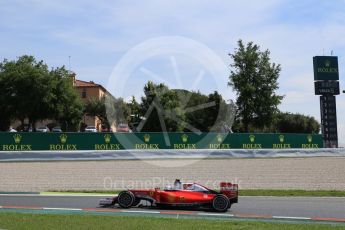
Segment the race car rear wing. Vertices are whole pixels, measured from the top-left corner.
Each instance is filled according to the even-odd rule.
[[[234,184],[227,182],[221,182],[220,185],[220,193],[221,193],[228,197],[231,203],[238,203],[238,184]]]
[[[220,189],[221,193],[223,191],[238,191],[238,184],[233,184],[229,182],[221,182],[220,185]]]

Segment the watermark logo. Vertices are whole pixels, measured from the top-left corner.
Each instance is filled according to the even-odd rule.
[[[163,189],[168,186],[172,187],[174,182],[176,178],[174,177],[151,177],[148,179],[132,180],[127,178],[111,177],[103,177],[103,189],[106,190],[130,189],[147,189],[158,188]],[[215,180],[190,181],[190,179],[180,178],[183,183],[193,183],[193,182],[201,184],[208,188],[215,189],[220,189],[220,183],[225,181],[229,182],[233,184],[237,184],[241,189],[242,185],[242,181],[238,178]]]
[[[205,45],[194,40],[188,38],[176,36],[167,36],[149,39],[130,49],[119,61],[116,65],[109,79],[107,87],[110,93],[129,100],[134,93],[142,92],[144,85],[132,84],[137,80],[131,79],[140,76],[144,78],[144,82],[153,82],[152,87],[145,89],[144,96],[147,100],[145,114],[134,115],[140,119],[136,124],[136,131],[140,132],[144,131],[149,133],[150,129],[146,129],[148,121],[152,121],[153,116],[156,123],[160,128],[164,140],[159,141],[159,145],[169,148],[195,148],[199,142],[203,144],[204,138],[210,139],[213,134],[208,134],[204,136],[196,143],[188,145],[190,141],[190,136],[181,136],[183,144],[178,146],[172,143],[168,134],[169,130],[166,123],[178,125],[181,130],[186,130],[194,134],[201,135],[202,131],[197,126],[184,121],[181,115],[202,111],[208,108],[217,107],[218,111],[226,111],[226,113],[218,114],[215,120],[214,124],[210,124],[209,128],[213,133],[219,131],[226,126],[231,128],[235,113],[235,109],[224,109],[225,103],[221,103],[217,106],[216,101],[200,102],[201,104],[189,106],[192,93],[180,92],[178,89],[187,89],[196,92],[201,88],[202,84],[212,84],[214,91],[226,91],[226,85],[223,81],[228,77],[227,66],[219,56]],[[116,138],[125,149],[130,149],[133,142],[135,143],[135,149],[155,149],[158,144],[151,143],[149,134],[145,134],[143,139],[141,135],[133,137],[129,140],[128,136],[123,135]],[[162,83],[170,89],[177,89],[175,100],[179,102],[165,107],[163,98],[167,90],[163,86],[161,90],[153,86]],[[117,109],[112,108],[113,103],[106,103],[107,118],[110,123],[118,123],[125,115],[114,112]],[[130,153],[140,159],[143,156],[137,150]],[[196,71],[182,72],[193,68]],[[221,120],[223,116],[229,118],[225,121]],[[128,90],[129,88],[136,92],[133,93]],[[134,95],[141,98],[144,95]],[[164,167],[165,165],[160,162],[159,165]],[[163,61],[168,63],[162,64]]]

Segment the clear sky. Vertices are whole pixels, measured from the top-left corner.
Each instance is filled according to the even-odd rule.
[[[319,98],[314,95],[313,82],[312,57],[316,55],[330,55],[332,51],[339,59],[341,89],[344,89],[345,57],[345,0],[339,0],[279,0],[247,1],[217,0],[213,1],[193,0],[184,1],[174,0],[112,1],[101,0],[97,1],[81,0],[70,1],[64,0],[57,1],[47,0],[0,0],[0,58],[14,59],[25,54],[33,55],[38,59],[42,59],[51,67],[65,66],[69,69],[69,55],[72,69],[79,79],[88,81],[92,80],[106,86],[114,68],[129,50],[148,39],[164,36],[183,36],[205,45],[219,56],[228,68],[231,62],[227,54],[234,51],[238,39],[242,39],[246,42],[252,41],[260,45],[262,49],[270,49],[272,61],[282,65],[279,94],[286,95],[280,107],[281,111],[297,112],[308,115],[312,115],[319,120]],[[133,95],[140,96],[143,85],[147,80],[155,80],[153,74],[148,74],[147,70],[155,74],[172,88],[179,87],[189,89],[203,67],[191,62],[186,56],[175,54],[166,56],[157,56],[145,61],[133,71],[122,91],[126,94],[114,95],[126,97]],[[219,76],[225,87],[218,87],[213,83],[210,74],[206,71],[194,89],[207,93],[217,90],[227,99],[235,99],[231,88],[226,87],[227,75]],[[345,93],[337,97],[338,117],[338,130],[341,144],[345,147]],[[180,77],[176,78],[177,70]]]

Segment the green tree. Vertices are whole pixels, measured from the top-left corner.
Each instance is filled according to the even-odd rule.
[[[277,132],[286,133],[313,133],[318,134],[320,131],[320,123],[313,117],[300,114],[286,113],[278,113],[276,117],[274,124],[275,124],[275,128]]]
[[[13,106],[15,101],[15,94],[13,90],[10,85],[11,85],[10,78],[6,73],[5,71],[8,67],[4,65],[6,63],[4,62],[5,63],[0,63],[0,108],[1,114],[0,125],[0,129],[1,131],[5,131],[9,128],[11,121],[15,116],[16,110],[15,112],[15,107]]]
[[[0,99],[2,111],[6,111],[6,118],[3,123],[8,123],[9,121],[18,119],[23,123],[27,117],[35,129],[35,121],[46,119],[55,119],[58,121],[63,121],[72,128],[78,126],[82,110],[78,95],[74,90],[68,73],[63,67],[49,70],[47,65],[42,61],[36,61],[33,56],[24,55],[13,61],[4,60],[0,65],[0,88],[1,92]]]
[[[122,98],[115,98],[109,95],[101,98],[93,98],[89,100],[85,103],[85,113],[91,116],[97,116],[101,120],[102,124],[107,126],[106,127],[109,129],[112,123],[118,124],[121,123],[128,123],[130,116],[130,110],[128,106]]]
[[[277,95],[275,91],[279,88],[278,82],[277,82],[281,69],[280,64],[271,63],[269,50],[261,51],[259,46],[251,42],[244,44],[242,40],[238,40],[238,46],[233,54],[229,54],[233,61],[231,73],[229,77],[229,85],[233,87],[237,94],[237,98],[236,102],[237,108],[236,119],[237,123],[242,124],[240,131],[249,132],[250,127],[254,127],[263,129],[271,124],[274,116],[279,110],[277,108],[284,96]]]
[[[133,95],[129,103],[127,104],[130,110],[130,114],[133,115],[139,115],[140,113],[140,106],[138,102],[137,102],[135,97]]]
[[[85,104],[84,112],[88,115],[91,116],[96,116],[101,120],[102,124],[108,125],[109,126],[107,117],[106,98],[104,97],[100,98],[92,98],[88,100]]]
[[[186,119],[187,123],[194,127],[203,132],[214,132],[225,131],[225,129],[230,130],[232,125],[235,111],[234,107],[231,106],[234,104],[229,104],[225,102],[221,95],[216,91],[208,95],[204,95],[199,92],[190,92],[186,90],[180,90],[180,92],[184,92],[184,97],[189,99],[186,108],[181,109],[184,112],[189,110],[190,112],[186,113]],[[185,131],[191,131],[186,129],[185,129]]]
[[[131,109],[124,100],[123,98],[114,98],[112,105],[113,105],[116,119],[115,119],[117,124],[123,123],[128,124],[131,118],[130,116],[131,114]]]
[[[223,132],[232,132],[232,127],[235,121],[236,107],[235,103],[231,100],[229,100],[229,102],[224,101],[226,100],[221,100],[220,102],[218,116],[216,121],[211,130],[210,128],[210,131]]]
[[[130,115],[129,122],[129,126],[130,126],[132,130],[136,131],[136,129],[139,124],[141,120],[141,116],[140,105],[136,100],[134,96],[133,95],[129,103],[127,103],[127,107],[129,108]]]
[[[158,109],[150,111],[150,106],[153,104],[160,104],[163,111],[160,116],[163,117],[166,126],[166,130],[173,132],[179,131],[190,132],[229,131],[231,128],[233,122],[235,111],[234,105],[232,102],[226,103],[220,94],[216,91],[213,93],[208,95],[204,95],[199,92],[192,92],[182,89],[170,89],[161,83],[157,85],[151,82],[146,85],[145,91],[149,91],[143,99],[141,105],[142,109],[141,113],[143,117],[148,111],[151,112],[149,117],[145,122],[150,125],[150,129],[146,129],[146,131],[163,131],[159,119]],[[169,100],[169,104],[165,103]]]
[[[184,99],[188,101],[187,102],[182,110],[185,115],[185,120],[188,124],[196,129],[201,131],[203,132],[207,132],[208,130],[208,123],[205,121],[209,119],[208,118],[209,113],[207,112],[208,106],[202,106],[207,104],[209,102],[209,98],[205,95],[201,94],[198,90],[198,92],[192,92],[185,90],[177,90],[177,92],[181,95],[180,98],[186,98]],[[186,132],[192,131],[186,128],[183,130]],[[201,106],[201,108],[199,109],[194,109],[192,108],[197,108],[197,106]],[[192,111],[187,112],[188,109]]]
[[[9,102],[8,108],[11,108],[11,117],[24,121],[25,117],[29,119],[30,123],[35,124],[37,120],[45,119],[52,116],[53,112],[53,108],[50,102],[52,98],[52,80],[49,76],[49,71],[47,65],[42,62],[44,61],[37,62],[33,56],[22,56],[16,61],[10,61],[4,60],[1,66],[1,73],[3,80],[7,82],[6,86],[2,86],[6,89],[6,93],[1,95],[12,99]]]
[[[52,83],[53,91],[53,96],[51,102],[53,109],[53,117],[57,122],[61,124],[64,130],[69,131],[75,131],[79,130],[79,126],[81,121],[84,110],[84,106],[81,100],[79,95],[73,86],[73,82],[69,72],[63,67],[59,68],[51,69],[50,73],[53,80],[53,85]]]
[[[140,108],[142,116],[146,118],[139,125],[139,130],[156,132],[167,131],[171,132],[182,131],[185,124],[183,115],[180,106],[177,93],[171,90],[163,84],[155,84],[150,81],[144,86],[144,94],[146,95],[141,98],[141,104]]]
[[[0,109],[1,113],[0,126],[0,131],[7,131],[13,118],[14,113],[14,109],[9,102],[13,100],[10,93],[9,95],[7,91],[6,93],[6,88],[5,86],[4,79],[3,79],[0,74],[0,92],[2,92],[0,95]]]

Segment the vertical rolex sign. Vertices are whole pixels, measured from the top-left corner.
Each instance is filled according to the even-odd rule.
[[[338,95],[340,91],[339,86],[339,79],[338,58],[335,56],[314,56],[313,59],[314,76],[315,94],[317,95],[321,95],[320,100],[321,122],[321,126],[323,138],[324,146],[328,148],[337,148],[338,146],[337,126],[336,105],[336,99],[335,95]]]
[[[331,80],[335,81],[339,80],[338,57],[334,56],[315,56],[314,58],[313,56],[314,76],[314,80],[317,81],[326,81]]]

